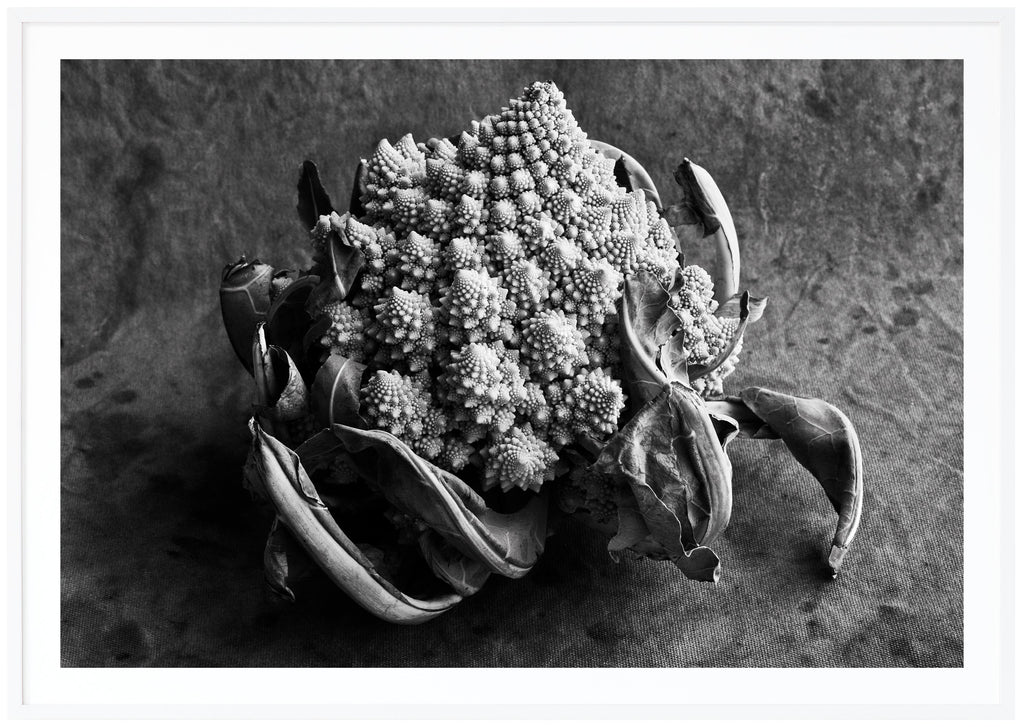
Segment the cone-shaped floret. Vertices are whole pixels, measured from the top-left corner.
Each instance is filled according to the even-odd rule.
[[[524,169],[517,169],[509,176],[509,187],[512,195],[519,195],[534,188],[535,184],[534,180],[530,173]]]
[[[550,381],[560,376],[574,375],[580,366],[587,363],[583,337],[574,320],[568,318],[563,311],[549,311],[540,313],[526,320],[523,325],[522,334],[523,345],[521,349],[533,378],[543,381]]]
[[[590,170],[595,177],[599,186],[606,188],[613,188],[617,186],[614,172],[615,160],[598,153],[593,165]]]
[[[572,422],[577,434],[602,439],[616,430],[618,418],[625,404],[625,398],[620,384],[605,371],[600,369],[578,374],[574,379],[572,387],[567,398],[567,403],[572,409]]]
[[[523,388],[522,395],[515,401],[517,414],[522,417],[527,418],[539,434],[549,425],[552,419],[552,410],[544,396],[543,388],[540,384],[533,382],[526,382]]]
[[[569,187],[583,170],[581,164],[574,159],[568,156],[555,157],[551,166],[551,172],[558,181],[560,187],[565,188]]]
[[[423,234],[441,240],[445,240],[449,238],[450,220],[452,213],[452,204],[446,200],[430,198],[426,200],[422,207],[417,230]]]
[[[486,195],[490,179],[486,172],[479,170],[470,170],[462,178],[460,189],[463,193],[475,199],[483,199]]]
[[[531,254],[537,254],[564,232],[564,228],[546,213],[542,213],[526,219],[520,227],[521,236]]]
[[[587,350],[591,365],[606,367],[613,366],[619,363],[620,357],[621,341],[618,330],[618,319],[614,316],[609,316],[605,321],[598,333],[587,340]]]
[[[427,198],[423,189],[418,187],[411,188],[393,188],[389,193],[390,214],[396,228],[414,228],[418,223],[425,202]]]
[[[382,184],[393,185],[402,178],[409,176],[410,167],[408,159],[386,139],[382,139],[377,145],[374,152],[368,160],[363,161],[369,175]]]
[[[543,302],[548,299],[552,283],[549,277],[532,261],[525,259],[520,259],[512,262],[504,276],[504,285],[508,292],[509,300],[515,304],[516,318],[520,320],[530,317],[543,311],[544,307]]]
[[[563,188],[549,200],[553,216],[557,219],[562,220],[566,222],[578,219],[583,209],[583,199],[575,192],[569,188]]]
[[[478,122],[474,122],[474,131],[482,145],[491,144],[495,136],[494,122],[497,120],[497,116],[486,116]]]
[[[382,429],[402,438],[417,439],[422,435],[425,416],[429,407],[429,397],[410,377],[401,375],[396,372],[383,370],[375,373],[360,391],[364,416],[371,428]]]
[[[501,356],[494,345],[471,343],[452,353],[452,358],[440,380],[456,421],[493,426],[504,424],[506,420],[498,415],[511,409],[512,393],[504,375]],[[502,428],[507,429],[511,422]]]
[[[372,299],[382,294],[385,286],[385,275],[388,271],[388,266],[397,260],[397,253],[398,243],[394,236],[387,232],[385,228],[374,228],[378,239],[366,243],[362,248],[365,262],[361,277],[361,290]]]
[[[377,229],[361,222],[350,215],[346,214],[344,217],[344,233],[350,244],[358,249],[362,249],[376,242],[378,238],[377,233]]]
[[[578,326],[585,328],[602,324],[606,316],[614,312],[617,302],[621,296],[620,287],[624,278],[608,261],[584,259],[572,272],[569,280],[565,286],[564,305],[578,316]]]
[[[536,190],[539,196],[546,200],[550,200],[559,192],[560,188],[559,182],[554,178],[550,176],[546,176],[536,182]]]
[[[610,234],[611,209],[608,205],[586,205],[577,222],[577,227],[580,231],[580,241],[585,250],[595,255],[600,246]]]
[[[499,233],[487,236],[486,241],[488,264],[488,270],[493,275],[508,269],[513,261],[520,259],[524,256],[523,244],[519,237],[514,231],[505,230]]]
[[[346,302],[340,301],[332,301],[323,307],[321,314],[329,319],[331,325],[322,337],[320,343],[331,351],[360,362],[364,361],[364,354],[366,339],[366,329],[368,325],[368,317],[365,311],[356,308]]]
[[[456,160],[458,151],[457,147],[450,141],[446,138],[432,140],[429,151],[427,154],[428,160],[433,159],[448,162],[452,162]]]
[[[556,279],[571,272],[580,262],[583,258],[582,251],[574,243],[563,237],[559,237],[546,245],[540,256],[540,263],[552,278]]]
[[[455,234],[471,234],[478,231],[482,225],[483,203],[479,200],[464,193],[453,209],[453,225]]]
[[[310,241],[315,252],[322,255],[326,249],[326,244],[332,230],[329,215],[320,215],[317,221],[309,232]]]
[[[612,234],[597,243],[597,255],[602,259],[606,260],[618,270],[626,274],[636,271],[638,256],[643,252],[644,240],[637,233],[625,231]]]
[[[517,220],[518,211],[514,203],[507,199],[501,199],[491,205],[489,212],[489,227],[495,232],[499,232],[502,230],[514,228]]]
[[[542,201],[538,194],[533,190],[529,190],[522,193],[516,198],[515,203],[520,215],[524,217],[536,214],[542,210]]]
[[[696,379],[691,382],[694,390],[704,398],[721,397],[724,393],[724,379],[734,372],[739,360],[739,355],[742,349],[742,338],[736,345],[732,352],[725,362],[706,376]]]
[[[710,306],[713,299],[713,282],[709,273],[698,265],[689,265],[682,270],[682,287],[678,294],[679,305],[691,311],[695,316],[699,316]]]
[[[476,239],[467,237],[459,237],[454,239],[447,245],[442,253],[442,258],[445,268],[450,275],[454,275],[455,271],[462,269],[478,270],[482,267],[483,247]]]
[[[436,344],[434,317],[434,310],[427,295],[403,290],[399,288],[392,288],[389,294],[375,306],[375,321],[366,332],[380,344],[377,356],[379,361],[404,361],[413,372],[424,368]]]
[[[479,144],[479,139],[475,136],[466,132],[461,133],[458,143],[458,157],[460,162],[468,169],[476,169],[483,170],[488,168],[490,161],[490,149]]]
[[[452,343],[472,342],[499,339],[504,331],[502,314],[507,292],[483,271],[462,269],[456,272],[451,285],[440,300],[441,313],[443,322],[450,327],[450,339]]]
[[[650,273],[661,282],[664,287],[669,288],[679,266],[678,259],[678,254],[675,249],[666,249],[648,246],[642,255],[638,256],[636,263],[636,270]]]
[[[506,492],[514,488],[525,490],[539,491],[543,483],[554,478],[558,456],[550,446],[535,434],[528,423],[520,427],[513,427],[503,436],[496,439],[486,452],[485,476],[484,487],[490,489],[496,486]]]
[[[445,435],[451,428],[451,422],[445,413],[439,408],[431,404],[427,408],[423,421],[422,433],[413,443],[414,450],[423,457],[435,461],[440,455],[444,447]]]
[[[512,192],[508,177],[501,174],[491,177],[489,188],[491,198],[495,200],[508,197]]]
[[[460,436],[449,436],[444,439],[440,454],[434,459],[437,465],[450,472],[457,473],[463,469],[469,464],[471,457],[477,450]]]
[[[422,169],[425,161],[425,156],[416,143],[411,133],[407,133],[397,141],[394,147],[397,152],[409,161],[413,163],[414,168]]]
[[[426,160],[426,175],[431,187],[438,196],[452,199],[456,199],[461,187],[462,179],[464,175],[463,170],[456,162],[433,158]]]
[[[730,343],[739,322],[737,318],[720,318],[714,315],[717,305],[713,297],[713,283],[709,274],[702,268],[696,265],[686,266],[682,273],[682,286],[669,302],[670,306],[676,309],[676,313],[681,322],[680,329],[684,334],[683,344],[689,351],[687,361],[692,364],[703,364],[717,357],[721,350]]]
[[[428,293],[432,288],[437,275],[440,260],[439,255],[440,246],[438,242],[431,238],[412,231],[407,237],[399,243],[397,251],[400,263],[398,268],[402,275],[402,287],[407,290]]]
[[[573,378],[564,378],[556,381],[552,381],[544,386],[544,396],[550,407],[551,415],[551,421],[546,430],[548,441],[552,442],[556,447],[563,447],[573,442],[576,437],[574,423],[574,407],[571,403],[570,394],[573,382]]]
[[[613,198],[611,204],[612,215],[611,232],[633,232],[642,239],[646,237],[648,231],[647,222],[646,200],[642,191],[637,191],[632,193],[622,192]]]

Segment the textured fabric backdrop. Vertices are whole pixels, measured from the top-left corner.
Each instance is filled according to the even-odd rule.
[[[89,62],[62,64],[61,495],[61,657],[64,666],[793,666],[937,667],[963,664],[962,537],[962,65],[958,62],[590,62],[582,61],[404,62]],[[743,287],[771,298],[764,318],[748,334],[741,368],[729,381],[731,390],[754,384],[831,401],[846,412],[861,432],[866,490],[862,528],[838,581],[825,580],[820,566],[836,520],[819,486],[777,442],[734,442],[735,514],[718,550],[724,573],[718,585],[689,582],[668,563],[609,559],[603,537],[571,523],[552,538],[537,568],[520,581],[493,576],[483,591],[433,622],[413,628],[383,624],[363,612],[322,578],[301,588],[295,606],[276,601],[265,590],[260,562],[270,517],[241,487],[251,383],[223,334],[217,294],[222,266],[244,253],[286,268],[306,263],[307,240],[294,212],[298,164],[313,158],[335,200],[347,200],[355,165],[381,137],[449,135],[499,108],[532,80],[554,79],[587,134],[625,149],[648,168],[667,201],[677,197],[672,171],[684,155],[709,169],[736,217],[743,253]],[[712,259],[698,248],[690,260]]]

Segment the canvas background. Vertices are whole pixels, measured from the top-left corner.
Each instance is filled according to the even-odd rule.
[[[61,276],[61,657],[63,666],[959,666],[963,664],[962,544],[962,169],[962,65],[958,62],[505,62],[89,62],[62,63]],[[222,267],[244,253],[286,268],[305,262],[306,237],[293,210],[298,164],[315,159],[336,203],[347,199],[356,162],[382,137],[448,135],[493,111],[538,78],[556,80],[585,131],[628,151],[649,169],[666,200],[676,197],[672,171],[684,155],[709,169],[735,215],[743,251],[743,286],[770,299],[764,319],[749,331],[742,369],[730,381],[732,390],[754,384],[834,402],[857,424],[863,449],[866,493],[861,531],[838,581],[824,580],[820,563],[836,521],[818,485],[777,442],[735,442],[735,505],[732,523],[717,547],[725,571],[717,586],[687,582],[669,563],[610,561],[602,537],[571,524],[553,538],[536,569],[521,581],[493,577],[482,592],[433,622],[409,629],[377,622],[325,581],[308,584],[294,606],[277,602],[264,589],[260,560],[270,517],[241,488],[250,382],[222,332],[217,293]]]

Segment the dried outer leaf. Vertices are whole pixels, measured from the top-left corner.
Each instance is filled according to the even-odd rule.
[[[359,414],[360,402],[359,393],[363,376],[367,367],[363,364],[336,353],[329,356],[317,372],[313,385],[311,397],[314,411],[319,425],[326,428],[334,424],[342,424],[358,427],[366,427],[367,423]]]
[[[741,341],[747,327],[750,323],[759,319],[762,315],[767,302],[767,298],[753,298],[745,290],[741,295],[734,297],[738,300],[734,305],[731,299],[722,306],[726,308],[726,313],[717,315],[728,318],[739,317],[739,322],[735,331],[729,341],[712,361],[706,364],[688,367],[688,375],[690,381],[703,377],[715,370],[726,362]],[[681,339],[678,335],[671,343],[669,347],[673,349],[684,348]],[[737,308],[736,315],[731,314]],[[672,359],[678,359],[677,353]]]
[[[345,456],[363,480],[376,485],[385,498],[400,511],[422,521],[462,553],[485,564],[490,571],[511,578],[521,577],[529,571],[542,553],[546,536],[547,493],[531,498],[523,508],[511,514],[498,513],[487,507],[480,495],[459,478],[435,466],[417,455],[401,440],[382,430],[367,430],[336,424],[329,430],[313,436],[298,449],[305,461],[320,463],[325,458]]]
[[[319,284],[310,295],[307,304],[307,312],[312,316],[317,316],[324,305],[333,300],[344,300],[349,294],[361,269],[365,263],[365,255],[351,243],[346,236],[332,227],[327,242],[329,256],[328,265]]]
[[[299,179],[297,184],[298,200],[296,208],[300,219],[306,230],[310,230],[315,226],[321,215],[329,215],[334,209],[329,196],[322,185],[316,164],[306,159],[301,165]]]
[[[677,276],[672,286],[667,290],[653,274],[642,271],[626,278],[623,297],[619,307],[621,355],[626,372],[632,401],[636,406],[655,397],[669,380],[657,362],[661,346],[671,338],[681,321],[668,305],[671,296],[681,285],[681,276]]]
[[[293,603],[296,599],[292,586],[310,575],[313,565],[309,557],[281,521],[275,515],[264,551],[264,571],[267,584],[275,594]]]
[[[253,441],[246,467],[246,481],[256,482],[274,506],[280,519],[313,560],[319,565],[333,582],[361,606],[383,620],[398,624],[417,624],[436,617],[462,601],[457,593],[444,594],[435,598],[419,599],[403,593],[379,574],[370,561],[346,535],[317,496],[315,488],[297,454],[268,433],[254,419],[250,421]]]
[[[645,405],[609,442],[594,465],[594,469],[625,481],[631,489],[639,512],[653,539],[664,549],[664,553],[689,577],[716,581],[720,573],[716,555],[700,546],[713,542],[728,524],[732,505],[731,466],[701,398],[687,386],[674,382],[664,386],[659,394]],[[619,545],[630,537],[624,532],[615,543]]]
[[[675,179],[682,188],[684,205],[703,227],[705,237],[714,235],[717,249],[717,263],[714,280],[715,298],[721,305],[739,292],[740,258],[738,240],[732,216],[721,192],[711,176],[705,169],[685,158],[675,172]]]
[[[741,391],[739,397],[708,404],[718,416],[727,416],[738,422],[740,434],[754,438],[781,438],[798,462],[818,480],[838,515],[838,522],[827,561],[836,575],[859,527],[863,504],[863,466],[858,436],[851,422],[841,410],[823,400],[797,397],[758,387],[752,387]]]
[[[590,144],[605,157],[615,160],[616,164],[614,172],[618,183],[630,191],[642,190],[649,201],[653,201],[660,212],[663,208],[660,196],[652,179],[646,170],[634,158],[611,144],[591,139]]]
[[[259,324],[253,342],[252,355],[255,383],[255,397],[254,410],[263,422],[280,423],[298,420],[309,413],[309,393],[300,373],[292,358],[280,347],[266,344],[264,324]]]
[[[418,541],[424,558],[434,574],[452,587],[455,592],[464,597],[472,595],[480,590],[491,573],[490,569],[482,562],[466,555],[458,550],[434,532],[428,530],[421,535]]]
[[[271,306],[270,297],[270,285],[275,273],[273,268],[257,260],[250,262],[243,256],[235,263],[223,268],[220,298],[223,321],[232,347],[248,372],[253,375],[251,352],[252,340],[257,325],[265,321]]]

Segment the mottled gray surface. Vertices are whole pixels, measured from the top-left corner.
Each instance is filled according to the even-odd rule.
[[[963,200],[962,65],[958,62],[344,62],[65,62],[62,67],[61,518],[62,663],[66,666],[960,666],[963,662],[962,482]],[[867,492],[860,535],[837,582],[822,579],[820,561],[836,520],[818,486],[775,441],[733,444],[736,495],[732,524],[717,548],[725,568],[717,586],[688,582],[667,563],[610,561],[602,537],[571,524],[551,540],[539,565],[522,581],[493,577],[484,590],[438,620],[410,629],[379,623],[323,581],[307,585],[294,607],[274,601],[264,590],[260,561],[269,518],[241,488],[250,382],[222,333],[217,296],[221,267],[243,252],[286,267],[303,263],[307,241],[293,211],[298,163],[314,158],[336,200],[346,200],[355,166],[380,137],[447,135],[500,106],[532,80],[555,79],[588,135],[625,148],[650,170],[666,199],[676,195],[671,172],[685,154],[715,175],[735,215],[744,252],[743,285],[771,298],[765,317],[748,334],[744,361],[730,388],[754,384],[831,401],[845,410],[860,430]]]

